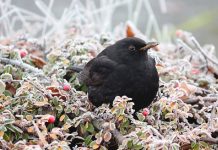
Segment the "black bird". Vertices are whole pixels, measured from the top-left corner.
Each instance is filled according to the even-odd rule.
[[[99,106],[103,103],[108,103],[112,104],[113,101],[116,96],[121,96],[125,95],[133,99],[134,105],[134,109],[137,111],[149,105],[155,97],[158,90],[159,84],[159,77],[155,65],[155,61],[147,54],[147,50],[158,45],[158,42],[149,42],[147,43],[141,39],[134,37],[130,37],[117,41],[114,45],[109,46],[105,49],[95,58],[91,60],[86,64],[84,68],[80,73],[78,77],[80,82],[88,86],[88,97],[94,106]],[[78,68],[73,68],[78,71]]]

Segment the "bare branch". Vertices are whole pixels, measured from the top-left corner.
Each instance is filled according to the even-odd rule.
[[[196,97],[196,98],[185,100],[184,102],[188,104],[195,104],[202,100],[202,101],[213,102],[217,101],[218,99],[218,97]]]
[[[218,144],[218,139],[216,138],[217,139],[209,137],[205,138],[207,137],[203,137],[199,140],[202,141],[213,144]]]
[[[42,70],[36,68],[28,64],[21,62],[17,60],[7,59],[9,58],[4,58],[0,57],[0,62],[2,62],[6,64],[11,64],[19,67],[23,69],[28,70],[35,73],[40,74],[44,75],[42,74],[44,74]]]
[[[198,47],[198,49],[205,58],[206,58],[211,62],[216,65],[218,65],[218,62],[215,60],[211,58],[205,53],[203,49],[198,42],[194,37],[192,37],[192,41],[195,45],[197,49]]]

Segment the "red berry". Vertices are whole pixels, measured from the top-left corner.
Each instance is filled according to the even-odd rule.
[[[177,29],[176,34],[177,37],[181,37],[183,35],[183,31],[182,30],[178,30]]]
[[[72,87],[68,84],[64,84],[66,85],[63,85],[63,90],[65,91],[69,91],[71,88]]]
[[[50,115],[48,119],[48,123],[54,123],[55,121],[55,117],[52,115]]]
[[[194,74],[199,74],[201,72],[197,69],[192,69],[191,73]]]
[[[26,50],[21,50],[19,51],[21,58],[25,57],[28,53]]]
[[[145,117],[148,116],[149,112],[150,111],[146,108],[142,110],[144,111],[142,113]]]

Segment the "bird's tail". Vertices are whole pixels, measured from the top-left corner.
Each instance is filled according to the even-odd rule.
[[[72,67],[68,67],[67,70],[71,70],[71,71],[79,73],[80,72],[83,70],[83,67],[75,66],[70,66]]]

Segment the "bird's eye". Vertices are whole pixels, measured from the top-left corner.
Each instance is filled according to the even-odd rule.
[[[135,51],[135,46],[131,45],[129,47],[130,52],[131,51]]]

